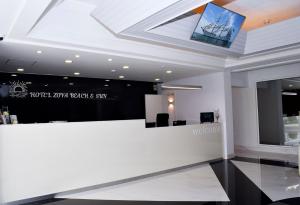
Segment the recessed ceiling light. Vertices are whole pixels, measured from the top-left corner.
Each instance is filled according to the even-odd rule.
[[[166,72],[167,74],[171,74],[173,72],[171,70],[167,70]]]
[[[156,78],[155,81],[160,81],[160,79],[158,78]]]
[[[107,79],[104,81],[108,82],[111,80]]]
[[[293,87],[293,84],[290,84],[289,87]]]
[[[41,50],[37,50],[36,52],[37,54],[41,54],[43,52]]]
[[[80,58],[80,55],[78,54],[75,55],[76,58]]]
[[[31,85],[33,83],[31,82],[26,82],[26,84]]]
[[[120,79],[124,79],[124,76],[120,75],[119,77]]]
[[[74,72],[74,75],[80,75],[80,73],[78,72]]]
[[[130,84],[125,85],[128,87],[129,87],[132,85]]]
[[[22,68],[18,68],[17,71],[22,72],[25,70]]]
[[[116,70],[114,69],[112,69],[111,72],[116,72]]]
[[[69,64],[73,62],[73,61],[69,59],[68,59],[64,61],[66,62],[64,63]]]
[[[62,78],[65,79],[65,80],[69,78],[66,76]]]
[[[47,84],[43,85],[46,87],[49,85]]]
[[[129,66],[128,65],[124,65],[123,68],[124,69],[129,69]]]
[[[107,60],[110,62],[113,60],[110,58]]]
[[[106,84],[103,86],[107,87],[110,85]]]
[[[75,84],[72,82],[70,82],[69,85],[72,86]]]
[[[11,74],[12,77],[16,77],[18,75],[14,74]]]

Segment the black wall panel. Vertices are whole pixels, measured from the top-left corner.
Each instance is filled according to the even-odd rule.
[[[73,77],[68,77],[68,79],[58,76],[19,74],[16,76],[6,73],[0,73],[0,109],[4,106],[8,106],[10,113],[18,116],[19,123],[28,123],[56,121],[69,121],[73,122],[78,121],[120,120],[133,119],[145,119],[145,94],[156,94],[154,83],[146,82],[119,80],[110,80],[109,82],[104,79]]]

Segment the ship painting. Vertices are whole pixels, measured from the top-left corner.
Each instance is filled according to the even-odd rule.
[[[215,45],[229,48],[240,29],[241,26],[245,19],[245,17],[211,3],[209,3],[206,8],[200,19],[196,28],[192,35],[191,39]]]

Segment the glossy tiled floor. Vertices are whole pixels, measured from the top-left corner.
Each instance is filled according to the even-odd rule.
[[[208,164],[187,169],[144,179],[118,185],[72,194],[60,194],[55,198],[85,199],[120,200],[153,201],[229,201],[227,196],[219,181],[211,167]]]
[[[240,169],[247,177],[267,195],[272,201],[276,201],[288,198],[300,197],[300,178],[297,169],[288,167],[280,167],[276,166],[253,163],[238,161],[232,161],[234,165]]]
[[[136,182],[128,186],[128,190],[125,189],[126,185],[118,186],[115,192],[110,188],[110,194],[114,193],[120,195],[114,200],[109,200],[112,196],[104,198],[98,197],[97,200],[93,199],[77,199],[63,199],[56,202],[54,198],[53,201],[38,202],[33,204],[64,205],[177,205],[200,204],[252,205],[270,204],[283,205],[300,205],[300,195],[294,194],[295,198],[285,199],[282,198],[291,197],[291,195],[285,195],[285,192],[281,192],[280,197],[270,194],[266,188],[272,187],[276,189],[277,183],[273,183],[263,186],[256,185],[256,177],[267,177],[272,180],[276,180],[283,177],[282,173],[286,171],[285,176],[290,176],[289,173],[293,173],[298,170],[289,164],[267,160],[250,159],[238,157],[232,160],[224,160],[216,162],[210,164],[210,166],[230,201],[221,201],[223,196],[219,197],[220,188],[216,183],[209,170],[208,166],[201,166],[205,169],[198,167],[181,172],[176,174],[172,173],[156,178],[144,180],[140,183]],[[143,201],[135,199],[134,196],[138,196],[138,193],[131,193],[130,197],[124,197],[123,193],[134,191],[134,188],[140,188],[139,192],[150,198],[151,194],[151,189],[155,188],[155,183],[159,186],[155,191],[159,196],[158,200],[147,200]],[[182,201],[185,197],[179,195],[184,195],[188,193],[185,189],[189,189],[193,197],[200,199],[204,193],[210,196],[200,201]],[[95,196],[95,193],[103,192],[99,190],[81,194],[87,196]],[[265,170],[263,175],[258,175],[257,168],[250,168],[259,166],[261,170]],[[143,191],[143,184],[148,185],[153,184]],[[175,201],[171,200],[173,189],[174,198],[181,200]],[[297,177],[292,174],[296,184],[298,184]],[[193,181],[206,181],[200,183],[201,187]],[[211,180],[200,179],[206,175]],[[197,196],[197,187],[204,192],[199,191],[199,196]],[[174,188],[177,179],[180,185]],[[168,197],[166,200],[162,200],[164,195]],[[201,186],[212,186],[209,188],[204,188]],[[259,182],[264,185],[264,179]],[[188,180],[191,185],[190,189],[189,185]],[[271,170],[268,166],[272,166]],[[217,201],[209,201],[214,199]],[[210,185],[209,181],[213,182]],[[284,199],[279,201],[277,199]]]

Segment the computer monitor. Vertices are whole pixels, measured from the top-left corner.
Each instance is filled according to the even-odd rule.
[[[212,112],[203,112],[201,113],[200,114],[200,123],[213,123],[214,121],[214,113]]]

